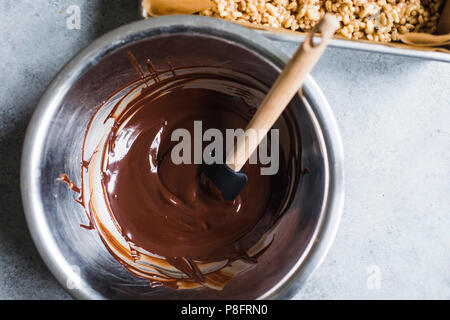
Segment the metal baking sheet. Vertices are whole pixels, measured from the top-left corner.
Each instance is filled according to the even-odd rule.
[[[413,49],[408,49],[392,47],[385,45],[338,39],[331,39],[328,46],[333,47],[354,50],[364,51],[402,56],[413,57],[430,60],[440,61],[450,63],[450,53],[438,52],[425,51]],[[303,42],[305,36],[301,34],[297,35],[276,33],[263,30],[254,30],[257,32],[261,33],[266,37],[276,41]]]
[[[333,47],[347,49],[394,55],[419,58],[422,59],[440,61],[450,63],[450,53],[425,51],[414,49],[397,48],[381,44],[360,42],[340,39],[331,39],[328,46]],[[272,32],[264,30],[254,30],[257,32],[272,40],[292,42],[300,43],[304,41],[305,36],[299,33],[298,35]],[[142,0],[139,0],[139,11],[141,18],[148,18],[144,8],[142,6]]]

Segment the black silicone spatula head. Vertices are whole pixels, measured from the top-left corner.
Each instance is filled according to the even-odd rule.
[[[206,165],[203,169],[203,173],[221,193],[224,200],[227,201],[232,201],[241,193],[242,189],[246,186],[248,182],[248,178],[246,174],[242,172],[236,172],[229,167],[225,164],[214,164],[210,165]]]

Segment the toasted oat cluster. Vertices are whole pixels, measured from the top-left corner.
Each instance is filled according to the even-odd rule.
[[[318,22],[325,13],[335,14],[340,23],[340,27],[337,33],[348,39],[363,39],[383,42],[398,41],[401,34],[412,32],[418,32],[435,33],[439,18],[439,10],[444,0],[211,0],[216,4],[213,8],[200,13],[203,15],[223,18],[228,20],[248,22],[273,27],[304,31],[308,31]]]

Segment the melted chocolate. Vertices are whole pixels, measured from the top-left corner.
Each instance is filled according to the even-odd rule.
[[[281,187],[273,185],[272,177],[260,175],[260,166],[247,164],[243,169],[249,178],[249,184],[234,202],[226,202],[212,196],[200,186],[200,165],[190,164],[175,165],[171,159],[171,149],[179,142],[172,142],[170,137],[174,129],[185,128],[194,136],[194,121],[202,120],[203,129],[216,128],[224,132],[226,128],[244,128],[248,121],[249,115],[248,107],[241,99],[210,90],[180,88],[171,88],[170,93],[135,105],[136,110],[130,118],[118,119],[116,127],[121,129],[110,133],[110,148],[107,153],[104,183],[111,209],[126,238],[139,246],[153,253],[166,257],[186,258],[205,262],[216,261],[241,255],[254,244],[269,227],[273,220],[268,218],[262,219],[266,214],[270,217],[276,212],[267,212],[271,193]],[[250,233],[251,237],[244,237]]]
[[[202,121],[202,129],[216,128],[224,133],[226,129],[244,128],[256,110],[239,97],[225,94],[215,90],[186,86],[196,79],[221,78],[219,75],[202,74],[178,75],[175,68],[170,64],[171,78],[159,79],[160,73],[155,69],[150,60],[146,61],[148,76],[130,52],[129,58],[144,85],[142,92],[128,103],[126,109],[117,116],[115,107],[107,119],[114,118],[114,124],[109,134],[103,157],[102,185],[109,209],[123,237],[133,245],[164,258],[168,263],[188,276],[189,281],[201,283],[206,280],[196,264],[223,261],[231,262],[240,259],[249,263],[255,263],[257,258],[267,247],[263,248],[258,255],[249,256],[248,252],[274,224],[282,214],[281,209],[289,182],[289,177],[281,159],[279,173],[273,177],[260,175],[260,164],[247,164],[243,168],[250,182],[233,202],[226,202],[212,195],[202,182],[200,164],[187,164],[175,165],[171,159],[171,150],[178,142],[171,141],[171,135],[174,129],[185,128],[194,136],[194,121]],[[210,280],[226,283],[229,279],[225,274],[208,274]],[[165,275],[168,280],[163,282],[168,286],[176,288],[176,279],[171,280],[170,275]],[[67,176],[61,176],[73,191],[81,192],[79,188],[70,183]],[[159,87],[171,87],[162,94],[154,94]],[[135,261],[139,254],[132,250],[131,255]],[[87,168],[90,164],[84,160],[82,167]]]

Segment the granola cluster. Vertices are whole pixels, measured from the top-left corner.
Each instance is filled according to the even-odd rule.
[[[306,31],[312,29],[325,13],[333,13],[340,22],[340,29],[336,32],[347,39],[363,39],[383,42],[398,41],[401,34],[412,32],[418,32],[435,33],[439,18],[439,13],[443,0],[299,0],[212,0],[215,5],[212,9],[201,12],[202,15],[217,17],[235,21],[241,21],[273,27],[293,30]]]

